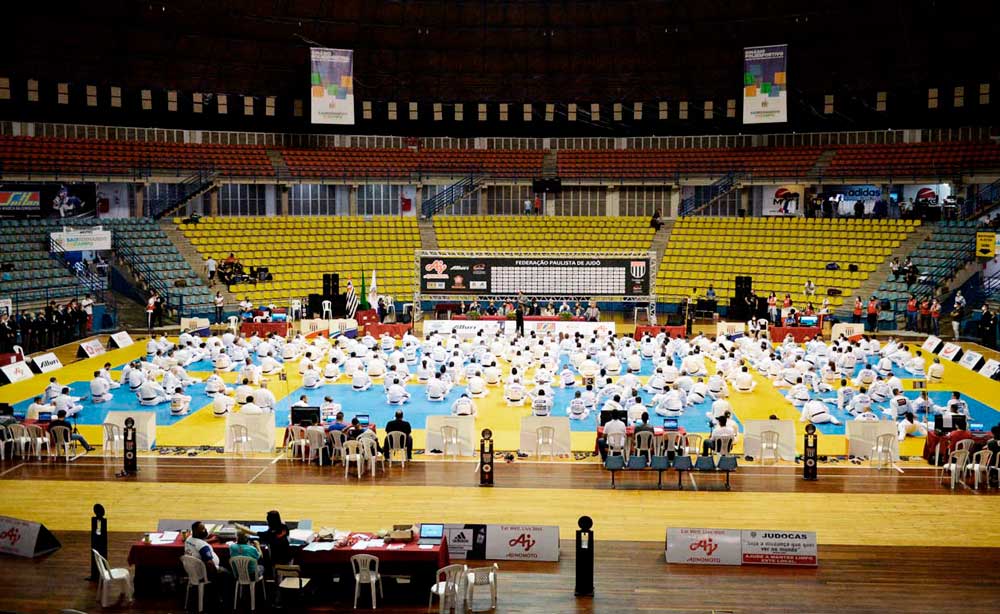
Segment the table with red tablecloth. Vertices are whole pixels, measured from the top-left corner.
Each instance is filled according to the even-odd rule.
[[[947,434],[941,435],[929,428],[923,450],[922,457],[930,463],[934,462],[935,451],[939,444],[943,444],[947,443],[945,440]],[[969,432],[968,436],[962,438],[972,439],[973,443],[973,451],[980,449],[993,437],[990,432]],[[942,462],[946,460],[951,450],[942,445],[939,457]]]
[[[647,333],[654,337],[662,333],[666,334],[668,338],[686,337],[686,329],[684,325],[670,326],[660,326],[642,325],[635,328],[634,339],[639,340]]]
[[[266,337],[268,334],[273,333],[278,336],[282,337],[286,336],[290,327],[290,323],[286,322],[243,322],[240,327],[240,333],[249,336],[255,333],[261,337]]]
[[[359,326],[365,327],[380,324],[377,310],[370,309],[365,311],[358,310],[355,314],[354,319],[358,322]]]
[[[551,316],[523,316],[524,321],[572,321],[581,322],[586,320],[582,317],[563,318],[557,315]],[[477,320],[492,321],[500,321],[511,320],[508,317],[500,315],[481,315]],[[450,318],[453,320],[465,320],[469,319],[467,315],[463,314],[461,315],[455,315]]]
[[[19,352],[14,353],[0,353],[0,365],[6,365],[13,364],[24,360],[24,355]]]
[[[380,337],[384,333],[389,335],[397,340],[401,340],[404,335],[412,329],[412,325],[399,323],[397,324],[377,324],[372,324],[366,325],[365,332],[376,338]]]
[[[775,343],[780,343],[790,334],[797,343],[802,343],[809,339],[815,338],[817,335],[821,334],[822,330],[819,326],[811,327],[786,327],[772,326],[770,329],[771,340]]]

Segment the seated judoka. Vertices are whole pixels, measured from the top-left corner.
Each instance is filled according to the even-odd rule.
[[[886,381],[877,380],[869,389],[869,394],[873,403],[878,404],[887,402],[892,396],[892,390]]]
[[[509,405],[522,405],[528,396],[527,391],[518,378],[515,378],[504,386],[504,400]]]
[[[212,396],[220,394],[228,394],[232,391],[225,384],[224,380],[217,373],[212,373],[205,381],[205,392],[208,396]]]
[[[714,400],[723,398],[727,398],[729,393],[727,384],[722,371],[718,371],[717,374],[710,377],[707,384],[709,397]]]
[[[83,410],[83,406],[79,402],[81,397],[70,396],[70,387],[63,387],[59,395],[52,399],[52,404],[57,412],[64,411],[71,416]]]
[[[911,403],[912,411],[917,415],[924,413],[926,418],[930,419],[930,416],[935,414],[940,413],[940,409],[931,401],[926,390],[921,391],[920,396]]]
[[[237,404],[242,405],[247,402],[247,398],[253,395],[254,391],[253,387],[249,385],[249,382],[245,377],[242,382],[235,390],[235,399]]]
[[[840,386],[837,390],[837,408],[841,410],[845,410],[849,407],[854,395],[858,392],[856,388],[849,386],[847,378],[842,378],[840,381]]]
[[[810,400],[810,392],[807,386],[803,382],[802,378],[798,377],[795,384],[789,391],[788,398],[794,406],[801,407]]]
[[[854,386],[870,386],[874,383],[878,376],[877,372],[866,365],[859,372],[852,382]]]
[[[686,402],[686,395],[679,389],[674,387],[660,395],[661,398],[654,410],[657,415],[664,417],[678,417],[683,415]]]
[[[98,376],[104,379],[108,382],[109,388],[110,390],[114,390],[120,387],[121,383],[113,380],[111,376],[111,364],[106,362],[103,367],[103,368],[98,371]]]
[[[170,414],[176,416],[189,414],[190,409],[190,405],[192,397],[183,393],[183,389],[179,386],[174,389],[174,393],[170,396]]]
[[[747,366],[742,366],[740,371],[733,380],[734,387],[737,392],[746,393],[754,392],[753,391],[757,385],[750,374]]]
[[[283,368],[283,364],[276,359],[275,358],[272,352],[268,352],[261,360],[261,371],[263,375],[274,375],[280,373]]]
[[[732,414],[732,407],[728,400],[720,398],[714,401],[710,410],[705,413],[712,425],[716,424],[718,420],[721,416],[730,415]]]
[[[800,422],[810,422],[814,424],[831,423],[837,425],[842,423],[830,413],[830,409],[823,401],[816,399],[812,399],[807,401],[803,404],[800,418]]]
[[[232,411],[236,403],[235,399],[231,395],[230,391],[226,390],[226,391],[218,393],[213,396],[213,416],[220,417],[224,416]]]
[[[583,399],[581,390],[577,390],[574,395],[567,408],[567,414],[570,420],[583,420],[588,418],[590,411]]]
[[[384,377],[386,372],[386,364],[382,356],[376,355],[368,362],[367,371],[368,376],[372,378],[377,377]]]
[[[386,399],[388,404],[393,405],[402,405],[410,400],[410,394],[401,383],[399,379],[394,379],[392,383],[386,391]]]
[[[927,430],[926,426],[923,422],[917,421],[913,412],[908,411],[904,415],[903,419],[898,423],[898,441],[903,442],[907,436],[918,437],[927,437]]]
[[[480,371],[476,370],[472,376],[468,378],[467,385],[467,391],[471,397],[478,398],[487,396],[488,392],[486,387],[486,383]]]
[[[904,370],[913,375],[919,377],[924,377],[925,373],[925,359],[923,358],[921,350],[916,350],[914,356],[909,359],[903,366]]]
[[[693,353],[683,358],[680,371],[683,375],[696,376],[707,376],[707,370],[703,358],[697,350]]]
[[[427,400],[434,402],[443,402],[449,391],[449,387],[443,379],[440,373],[435,373],[432,379],[429,380],[426,386],[425,393]]]
[[[454,416],[477,416],[477,409],[475,404],[468,394],[464,393],[455,401],[454,401],[451,407],[451,414]]]
[[[324,365],[322,375],[324,383],[329,384],[335,383],[341,376],[340,366],[336,357],[331,357],[331,359]]]
[[[893,364],[891,359],[886,356],[882,356],[875,365],[875,370],[880,377],[889,377],[893,372]]]
[[[261,415],[265,413],[265,410],[254,402],[254,397],[250,396],[244,404],[240,408],[239,414],[250,415]]]
[[[849,404],[846,409],[852,415],[856,416],[863,412],[867,408],[871,408],[872,404],[872,400],[866,388],[862,387],[851,399]]]
[[[490,365],[486,366],[483,370],[483,379],[488,386],[495,386],[499,384],[501,379],[501,372],[495,361],[492,361]]]
[[[909,399],[901,393],[899,389],[893,389],[893,396],[888,403],[887,407],[883,411],[888,419],[896,420],[900,416],[913,412]]]
[[[49,382],[44,391],[43,397],[46,402],[50,402],[62,393],[63,385],[58,382],[56,377],[50,377]]]
[[[703,378],[699,378],[697,382],[692,387],[687,396],[687,406],[703,403],[708,396],[708,387]]]
[[[266,411],[273,411],[277,402],[275,395],[269,390],[267,382],[263,382],[260,388],[256,389],[253,394],[253,397],[257,405]]]
[[[935,357],[931,365],[926,370],[926,378],[929,383],[940,383],[943,381],[944,367],[939,358]]]
[[[101,403],[111,401],[113,397],[110,391],[111,386],[108,380],[101,376],[101,371],[94,371],[94,378],[90,383],[90,389],[91,399],[93,403]]]
[[[317,389],[321,384],[320,374],[316,370],[312,364],[309,364],[306,370],[302,377],[302,384],[305,389]]]
[[[368,390],[372,385],[372,380],[368,373],[363,369],[358,369],[354,370],[352,377],[352,389],[356,391],[361,391]]]
[[[137,392],[137,396],[141,405],[146,406],[153,406],[165,403],[169,401],[167,394],[160,384],[152,380],[147,380],[142,383]]]
[[[865,404],[859,408],[859,412],[852,418],[856,421],[861,422],[878,422],[880,419],[874,412],[869,404]]]
[[[631,373],[628,373],[618,379],[617,384],[623,392],[627,393],[633,390],[639,390],[641,387],[641,382],[635,374]]]

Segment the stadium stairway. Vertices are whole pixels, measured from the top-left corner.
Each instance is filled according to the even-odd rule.
[[[271,149],[268,149],[266,153],[274,169],[276,177],[280,178],[291,177],[291,172],[285,160],[280,151]]]
[[[547,178],[553,178],[559,176],[557,151],[551,150],[546,150],[542,165],[542,177]]]
[[[654,234],[650,249],[656,253],[656,266],[651,273],[651,279],[657,279],[659,268],[662,262],[671,233],[674,226],[674,220],[664,220],[663,225],[659,231]]]
[[[827,168],[837,153],[835,149],[827,149],[822,152],[811,169],[807,172],[807,177],[811,178],[818,179],[823,177]]]
[[[215,291],[221,291],[228,305],[234,305],[240,302],[241,298],[230,292],[224,285],[210,286],[204,264],[204,260],[190,241],[179,229],[178,225],[171,219],[165,218],[158,222],[159,227],[175,246],[191,268],[212,292],[213,296]]]
[[[423,218],[418,220],[418,227],[420,236],[421,250],[439,250],[438,243],[433,221],[431,219]]]

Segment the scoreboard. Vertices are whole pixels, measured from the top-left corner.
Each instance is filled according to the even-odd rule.
[[[621,255],[606,257],[600,254],[587,255],[531,254],[523,256],[480,256],[465,254],[452,256],[438,253],[430,256],[421,256],[419,260],[420,292],[431,295],[511,295],[518,294],[592,297],[599,296],[648,296],[650,292],[651,258],[647,255]]]

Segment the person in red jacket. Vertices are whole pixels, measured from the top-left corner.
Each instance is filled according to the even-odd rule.
[[[877,332],[878,328],[878,318],[880,310],[880,304],[877,298],[873,295],[870,299],[867,305],[867,327],[870,332]]]
[[[906,330],[911,331],[916,331],[917,327],[917,323],[918,303],[914,295],[911,294],[908,300],[906,308]]]
[[[853,312],[852,323],[860,323],[863,309],[863,303],[860,297],[856,297],[854,305]]]
[[[926,298],[919,302],[919,314],[918,331],[924,333],[930,333],[932,325],[931,320],[931,304],[930,299]]]

